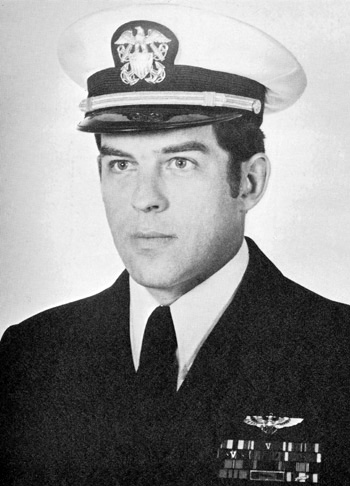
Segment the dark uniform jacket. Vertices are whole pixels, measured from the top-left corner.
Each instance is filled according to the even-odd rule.
[[[299,483],[341,486],[350,484],[349,308],[325,299],[286,279],[249,239],[249,265],[235,298],[200,350],[184,382],[173,400],[151,402],[138,399],[129,335],[129,297],[128,276],[125,271],[112,287],[95,296],[46,311],[6,331],[2,343],[1,380],[2,408],[1,443],[1,485],[40,486],[184,485],[263,485]]]

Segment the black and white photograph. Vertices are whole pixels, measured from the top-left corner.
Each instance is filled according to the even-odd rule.
[[[5,0],[0,2],[1,46],[1,176],[0,391],[0,467],[3,486],[248,486],[300,483],[333,486],[350,486],[350,163],[350,52],[350,10],[347,0]]]

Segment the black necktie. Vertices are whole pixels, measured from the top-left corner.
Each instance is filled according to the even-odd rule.
[[[143,339],[139,366],[137,374],[139,389],[150,397],[165,397],[176,393],[178,369],[178,365],[176,355],[177,343],[175,331],[171,315],[169,306],[159,306],[152,313],[147,322]]]

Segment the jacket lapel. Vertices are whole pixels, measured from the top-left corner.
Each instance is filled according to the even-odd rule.
[[[250,366],[242,366],[242,360],[246,362],[245,355],[252,353],[262,335],[264,335],[267,322],[271,316],[271,302],[267,293],[268,283],[279,278],[280,272],[272,265],[265,261],[257,247],[248,240],[250,255],[248,268],[234,298],[200,350],[189,372],[183,385],[180,389],[180,395],[186,395],[186,401],[189,393],[193,393],[198,388],[201,394],[208,389],[208,385],[217,382],[215,388],[221,389],[227,380],[231,382],[234,376],[241,376],[248,384],[251,389],[255,388],[254,382],[255,370]],[[259,365],[254,358],[251,364]]]
[[[117,360],[117,364],[122,364],[125,368],[125,376],[134,373],[131,350],[129,331],[129,308],[130,304],[129,287],[129,278],[128,274],[125,270],[116,281],[113,286],[96,296],[96,306],[92,299],[91,306],[95,308],[91,318],[92,324],[92,331],[96,346],[101,348],[106,360]],[[115,366],[110,367],[115,371]]]

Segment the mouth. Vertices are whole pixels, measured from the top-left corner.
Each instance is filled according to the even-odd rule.
[[[138,248],[146,250],[151,249],[155,249],[160,248],[166,246],[171,243],[172,243],[177,239],[176,235],[172,234],[168,234],[160,232],[154,231],[139,231],[131,235],[132,239]]]
[[[176,236],[172,234],[168,234],[162,233],[155,231],[140,231],[135,233],[131,236],[135,239],[147,239],[145,240],[152,239],[163,239],[176,238]]]

